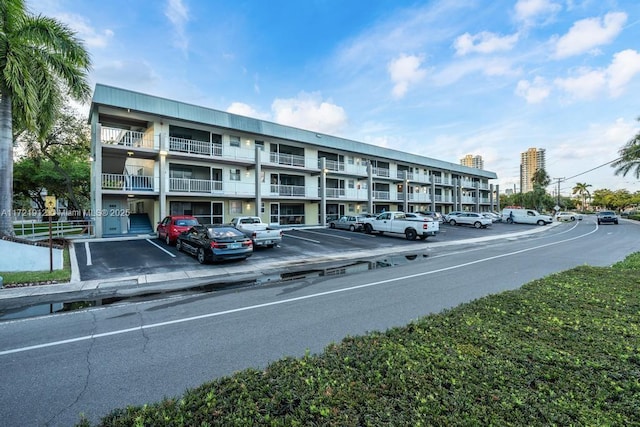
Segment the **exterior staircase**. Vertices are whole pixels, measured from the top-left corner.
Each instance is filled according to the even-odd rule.
[[[128,234],[152,234],[154,231],[147,213],[140,213],[138,214],[129,214],[129,227]]]

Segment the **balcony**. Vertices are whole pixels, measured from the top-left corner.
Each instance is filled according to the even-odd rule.
[[[306,186],[284,185],[271,185],[271,195],[288,196],[295,196],[302,197],[306,196]]]
[[[337,171],[341,172],[345,171],[345,166],[344,162],[342,162],[334,160],[328,160],[328,158],[325,162],[326,169],[327,169],[331,171]],[[318,159],[318,168],[321,168],[321,159]]]
[[[153,191],[154,189],[153,185],[154,177],[152,176],[126,175],[122,174],[118,174],[102,173],[102,190],[109,190],[134,191]]]
[[[377,167],[373,167],[372,169],[372,173],[377,176],[384,177],[390,177],[390,171],[389,169]]]
[[[305,157],[300,155],[289,154],[272,152],[270,155],[270,162],[282,165],[294,166],[301,167],[305,167]]]
[[[169,137],[169,150],[175,152],[185,153],[213,157],[222,157],[222,144],[202,141],[193,140],[175,137]]]
[[[346,193],[344,188],[327,188],[326,191],[326,197],[335,198],[344,197]],[[321,192],[319,188],[319,197]]]
[[[169,190],[177,192],[200,193],[205,193],[210,194],[216,192],[223,192],[223,185],[222,181],[218,181],[198,179],[176,178],[170,178]]]
[[[152,135],[146,135],[145,132],[127,130],[116,128],[102,127],[100,136],[102,144],[117,145],[132,148],[141,148],[154,149],[154,140]]]
[[[390,200],[390,192],[388,191],[373,191],[373,198],[377,200]]]
[[[414,173],[409,171],[402,170],[398,170],[400,171],[397,171],[396,176],[399,180],[400,179],[414,180]]]

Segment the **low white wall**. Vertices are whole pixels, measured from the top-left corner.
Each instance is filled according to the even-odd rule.
[[[0,272],[31,271],[48,271],[50,268],[50,260],[49,247],[44,247],[8,241],[0,239]],[[63,268],[63,250],[54,248],[53,251],[53,269],[58,270]]]

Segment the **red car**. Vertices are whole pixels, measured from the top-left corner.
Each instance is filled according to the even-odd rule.
[[[195,217],[187,215],[171,215],[164,218],[157,226],[157,239],[164,240],[167,245],[171,245],[175,243],[178,235],[196,225],[200,225],[198,221]]]

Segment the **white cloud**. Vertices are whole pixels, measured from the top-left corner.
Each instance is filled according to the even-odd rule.
[[[227,112],[244,116],[249,117],[265,120],[271,120],[270,114],[260,112],[249,105],[241,102],[233,102],[226,110]]]
[[[597,18],[586,19],[575,22],[567,34],[559,38],[556,45],[555,54],[555,58],[563,58],[581,54],[594,49],[599,46],[611,43],[621,31],[627,19],[626,13],[619,12],[607,13],[603,19]]]
[[[532,104],[538,103],[550,96],[551,88],[544,78],[539,77],[535,77],[533,82],[526,80],[520,80],[517,85],[515,93],[520,96],[526,99],[527,103]]]
[[[519,37],[517,33],[509,36],[500,36],[494,33],[484,31],[474,35],[466,33],[456,38],[454,42],[454,47],[456,50],[456,54],[462,56],[474,52],[486,54],[501,51],[508,51],[512,49],[517,42]]]
[[[165,10],[165,15],[173,25],[175,33],[174,34],[174,46],[179,49],[185,52],[188,48],[189,42],[185,32],[185,27],[189,20],[188,8],[184,4],[182,0],[168,0]]]
[[[426,70],[420,68],[423,61],[423,59],[414,55],[408,55],[402,54],[401,56],[389,62],[387,69],[394,86],[392,92],[393,96],[397,98],[402,98],[406,93],[410,84],[414,84],[420,82],[426,75]]]
[[[614,98],[622,95],[628,83],[638,74],[640,74],[640,53],[634,50],[628,49],[615,54],[608,68],[594,69],[584,67],[577,69],[574,76],[565,78],[558,78],[554,80],[555,85],[569,94],[574,99],[595,99],[598,95],[608,92],[609,96]]]
[[[626,86],[636,74],[640,73],[640,55],[636,50],[628,49],[615,54],[612,62],[607,69],[608,85],[610,90],[611,96],[616,97],[620,96],[623,92]]]
[[[519,0],[514,7],[516,18],[518,21],[523,23],[527,26],[534,25],[538,21],[545,21],[553,17],[561,8],[560,4],[554,2],[549,0]]]
[[[296,98],[282,99],[275,99],[271,107],[274,119],[278,123],[328,134],[337,134],[344,129],[347,123],[347,116],[343,108],[328,101],[323,101],[321,97],[320,93],[311,93],[301,92]]]
[[[89,48],[103,48],[107,46],[114,33],[112,30],[108,29],[98,32],[95,28],[91,26],[89,22],[85,17],[76,14],[60,13],[55,15],[55,18],[69,26],[85,44]]]
[[[586,100],[595,98],[603,91],[607,84],[606,79],[606,73],[602,70],[594,70],[586,68],[580,68],[574,77],[562,78],[558,78],[553,81],[555,85],[569,94],[574,99]]]

